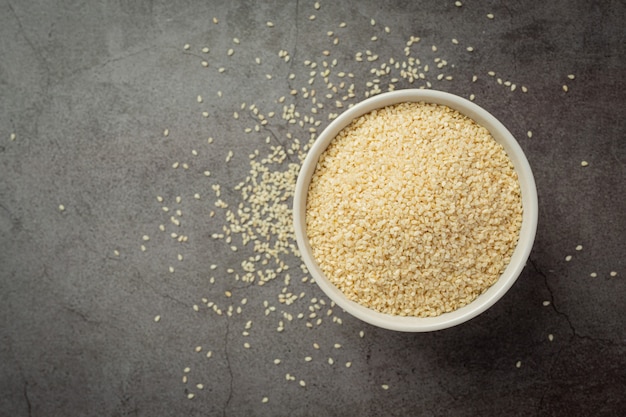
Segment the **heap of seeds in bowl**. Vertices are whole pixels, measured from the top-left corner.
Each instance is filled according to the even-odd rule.
[[[471,119],[446,106],[426,103],[403,103],[374,111],[357,118],[337,135],[320,157],[308,190],[306,217],[307,234],[316,260],[325,276],[351,300],[383,313],[402,316],[430,317],[455,310],[469,303],[496,282],[507,266],[517,243],[522,220],[521,192],[516,172],[503,147],[494,140],[489,131]]]

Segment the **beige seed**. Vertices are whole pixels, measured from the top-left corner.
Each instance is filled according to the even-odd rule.
[[[554,339],[554,338],[553,334],[548,334],[548,339],[551,343]]]
[[[306,386],[306,382],[304,380],[300,380],[299,383],[299,384],[301,387],[305,387]]]
[[[488,19],[494,19],[494,15],[492,13],[488,13],[487,16]]]
[[[202,47],[202,52],[205,53],[209,53],[209,49],[208,47],[204,47],[203,49]]]
[[[190,44],[185,44],[183,48],[185,50],[189,50],[190,48]]]
[[[165,129],[163,132],[163,136],[167,137],[168,135],[169,137],[169,129]]]
[[[16,133],[11,133],[10,136],[10,140],[13,141],[16,139]]]
[[[528,131],[527,134],[528,138],[532,138],[533,133],[531,132],[533,131]]]
[[[567,76],[570,80],[574,80],[575,79],[575,75],[573,74],[570,74]]]
[[[191,400],[192,399],[195,397],[195,394],[191,393],[190,392],[187,396],[187,398]]]
[[[583,246],[581,245],[577,245],[575,249],[577,251],[581,251],[583,248]]]
[[[582,167],[586,167],[590,164],[588,162],[583,160],[582,162],[581,160],[581,165]]]
[[[202,390],[204,387],[204,385],[200,383],[196,385],[196,388],[200,390]]]
[[[617,272],[615,271],[611,271],[610,274],[611,277],[613,277],[617,276]]]
[[[274,27],[274,23],[270,21],[267,21],[266,24],[266,26],[272,28]]]
[[[352,366],[352,362],[346,362],[345,365],[346,368],[350,368]]]
[[[279,359],[274,359],[274,364],[277,365],[281,363],[281,360]]]
[[[269,402],[269,398],[267,397],[263,397],[261,401],[263,403],[267,403]]]
[[[567,85],[563,85],[562,88],[564,92],[568,92],[569,89]]]
[[[64,210],[65,212],[65,206],[62,204],[61,203],[58,207],[59,211],[63,212]]]
[[[593,278],[597,277],[597,273],[595,272],[593,272],[589,275]]]
[[[455,0],[455,6],[457,7],[461,7],[463,5],[462,2],[457,0],[456,2]]]
[[[567,262],[571,261],[572,257],[571,255],[567,255],[565,258],[566,263]]]
[[[515,365],[517,369],[518,368],[521,368],[522,364],[522,363],[521,361],[517,361]]]
[[[217,18],[215,17],[214,16],[212,20],[214,24],[218,24],[219,22]]]
[[[542,302],[543,306],[548,306],[552,303],[550,301],[546,300]]]
[[[160,321],[161,317],[160,315],[156,315],[154,318],[154,322],[158,322],[157,323]]]
[[[389,389],[389,385],[387,384],[382,384],[381,387],[383,390],[387,390]]]

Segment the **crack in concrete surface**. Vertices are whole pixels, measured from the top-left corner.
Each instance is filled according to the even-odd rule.
[[[227,365],[228,373],[230,378],[229,385],[229,391],[227,399],[224,405],[222,414],[224,417],[227,415],[227,411],[233,396],[233,375],[231,363],[229,355],[228,341],[230,332],[230,320],[226,317],[226,330],[224,338],[224,353]]]
[[[547,274],[542,271],[534,260],[529,257],[528,261],[539,275],[543,278],[546,287],[550,295],[550,306],[556,314],[564,318],[572,334],[572,338],[574,338],[591,341],[597,343],[601,343],[613,346],[622,346],[622,344],[613,340],[595,337],[582,334],[577,330],[572,320],[567,313],[561,310],[557,305],[555,301],[555,295],[554,291],[550,285]]]
[[[24,396],[27,406],[28,416],[31,417],[32,417],[32,405],[28,395],[28,382],[26,381],[25,380],[24,385],[23,392]]]

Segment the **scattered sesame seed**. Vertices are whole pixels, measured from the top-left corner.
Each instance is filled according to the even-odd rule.
[[[163,135],[164,136],[166,137],[169,136],[169,129],[166,128],[165,130],[164,128]]]
[[[61,203],[58,207],[59,211],[63,212],[64,210],[65,212],[65,206],[62,204]]]
[[[11,141],[14,141],[16,138],[16,133],[11,133],[9,138],[10,138]]]
[[[463,5],[462,2],[457,0],[456,2],[455,0],[455,6],[457,7],[461,7]]]
[[[314,19],[315,21],[316,16],[314,15],[310,15],[309,18],[309,20],[313,21]]]
[[[615,271],[611,271],[610,274],[611,277],[613,277],[617,276],[617,272]]]
[[[387,384],[382,384],[381,387],[383,390],[387,390],[389,389],[389,385]]]
[[[115,256],[120,256],[120,252],[118,250],[114,250],[113,253]]]
[[[583,160],[582,162],[581,160],[581,165],[582,167],[586,167],[590,164],[588,162]]]
[[[145,241],[149,241],[150,239],[151,238],[147,235],[145,235],[141,238]]]
[[[583,246],[581,245],[577,245],[575,249],[577,251],[581,251],[583,248]]]
[[[341,22],[339,25],[340,28],[345,28],[347,25],[347,23],[345,22]]]
[[[566,76],[571,80],[574,80],[575,79],[575,75],[574,74],[570,74]]]
[[[548,306],[552,303],[551,302],[547,300],[542,302],[543,306]]]
[[[195,348],[195,352],[199,353],[200,351],[201,353],[202,347],[200,346],[198,346]]]
[[[529,130],[527,133],[528,138],[532,138],[533,133],[531,133],[533,132]]]
[[[275,365],[277,365],[281,363],[281,360],[279,359],[274,359],[274,361],[273,361]]]
[[[491,13],[489,13],[486,15],[488,19],[494,19],[494,15]]]
[[[597,273],[596,272],[592,272],[591,274],[590,272],[590,276],[594,278],[597,277]]]
[[[334,363],[334,362],[333,358],[329,357],[328,359],[328,363],[329,365],[333,365]]]
[[[248,349],[250,348],[250,344],[247,342],[246,341],[243,345],[244,348]]]
[[[158,322],[157,323],[160,321],[161,317],[160,315],[156,315],[154,318],[154,322]]]
[[[269,402],[269,398],[267,397],[263,397],[261,401],[263,403],[267,403]]]
[[[187,396],[187,398],[191,400],[192,399],[195,397],[195,394],[191,393],[190,392]]]
[[[522,364],[522,363],[521,361],[517,361],[515,365],[517,369],[518,368],[521,368]]]
[[[548,339],[551,343],[554,339],[554,338],[553,334],[548,334]]]
[[[314,4],[314,8],[317,10],[319,10],[321,6],[319,2],[315,2]]]
[[[185,50],[189,50],[190,48],[190,44],[185,44],[183,48]]]
[[[350,368],[352,366],[352,362],[346,362],[345,365],[346,368]]]
[[[359,333],[359,337],[362,338],[363,338],[365,334],[363,330],[362,329]]]
[[[219,20],[218,22],[218,19],[215,17],[214,16],[212,20],[214,24],[218,24]]]
[[[474,49],[472,46],[468,46],[466,49],[468,52],[472,52]]]
[[[571,255],[567,255],[565,258],[566,263],[567,262],[571,261],[572,257]]]
[[[198,95],[197,97],[197,101],[198,103],[202,103],[203,101],[203,100],[202,96]]]
[[[563,85],[562,88],[564,92],[568,92],[569,89],[567,85]]]
[[[191,367],[188,367],[184,368],[183,372],[185,373],[189,373],[191,369],[189,368]]]
[[[312,357],[310,356],[308,356],[304,358],[305,362],[309,362],[312,361]]]
[[[304,380],[300,380],[299,383],[299,384],[301,387],[305,387],[306,386],[306,382]]]

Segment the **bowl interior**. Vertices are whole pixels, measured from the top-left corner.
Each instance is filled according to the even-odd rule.
[[[524,267],[533,244],[537,227],[538,209],[536,187],[530,166],[520,146],[506,127],[488,112],[472,102],[452,94],[433,90],[409,89],[384,93],[360,102],[343,113],[330,124],[318,137],[309,151],[298,176],[294,198],[293,209],[295,233],[299,250],[306,265],[313,278],[330,299],[350,314],[370,324],[392,330],[411,332],[421,332],[438,330],[454,326],[469,320],[491,307],[512,286]],[[523,214],[519,240],[508,266],[495,284],[469,304],[454,311],[435,317],[422,318],[393,316],[375,311],[350,300],[328,280],[313,257],[311,248],[306,232],[306,199],[311,178],[314,173],[319,157],[338,133],[354,119],[373,110],[404,102],[424,102],[445,105],[469,117],[479,124],[488,129],[496,141],[502,145],[511,160],[518,175],[522,197]]]

